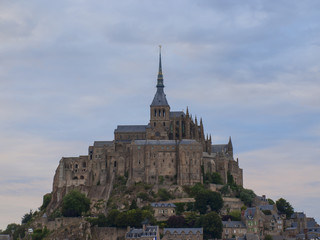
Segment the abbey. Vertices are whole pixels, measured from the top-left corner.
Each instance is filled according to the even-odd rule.
[[[186,112],[180,111],[172,111],[165,95],[160,52],[159,57],[159,68],[156,88],[156,92],[150,106],[150,118],[148,123],[144,125],[118,125],[114,132],[114,141],[95,141],[93,146],[89,146],[88,155],[85,156],[62,158],[55,174],[53,188],[54,197],[59,201],[68,189],[76,187],[80,188],[93,198],[103,198],[107,199],[110,193],[114,179],[118,176],[127,176],[129,185],[139,181],[151,184],[164,184],[191,185],[203,181],[203,174],[209,172],[216,172],[220,174],[225,184],[230,173],[238,185],[243,185],[243,174],[238,162],[234,160],[231,138],[227,144],[212,144],[212,138],[205,134],[202,119],[198,120],[190,115],[187,107]]]

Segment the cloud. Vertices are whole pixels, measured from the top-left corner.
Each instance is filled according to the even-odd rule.
[[[153,97],[158,65],[158,45],[162,44],[163,68],[166,94],[172,110],[189,109],[193,116],[203,117],[206,132],[212,134],[214,143],[226,142],[231,134],[234,144],[235,152],[239,152],[240,162],[244,168],[246,182],[268,195],[269,190],[276,198],[282,192],[296,204],[311,209],[311,205],[303,199],[304,192],[313,204],[318,198],[311,191],[318,183],[314,176],[318,166],[317,162],[319,139],[319,76],[320,36],[319,13],[320,5],[318,1],[299,2],[285,1],[275,4],[271,1],[265,2],[205,1],[197,2],[188,0],[151,2],[143,0],[137,4],[134,0],[104,2],[100,1],[13,1],[5,0],[0,3],[0,131],[1,182],[5,184],[6,195],[0,197],[20,211],[18,219],[32,207],[38,207],[43,194],[51,190],[51,183],[58,160],[63,156],[75,156],[86,153],[87,147],[95,140],[111,140],[117,124],[147,124],[149,116],[149,105]],[[19,193],[27,199],[39,199],[36,205],[26,201],[25,209],[19,208],[23,204],[15,202]],[[300,198],[295,192],[296,187],[301,194]]]
[[[320,200],[320,190],[316,187],[319,185],[318,176],[320,169],[320,165],[318,160],[320,152],[315,143],[311,142],[296,142],[288,141],[286,142],[280,142],[271,147],[245,152],[239,153],[240,165],[244,170],[244,182],[245,186],[256,191],[260,195],[265,194],[269,197],[276,200],[282,197],[289,201],[297,211],[305,211],[310,216],[315,216],[319,221],[320,212],[312,206],[311,202],[314,203]],[[302,205],[310,199],[309,205]]]

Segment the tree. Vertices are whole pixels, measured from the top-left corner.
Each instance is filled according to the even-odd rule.
[[[24,215],[22,218],[21,223],[24,224],[28,223],[32,218],[33,214],[32,210],[30,208],[30,212],[25,214]]]
[[[46,209],[46,208],[49,204],[52,198],[52,193],[48,193],[44,195],[43,198],[43,203],[41,207],[40,208],[41,211]]]
[[[161,201],[166,201],[170,199],[171,197],[172,199],[172,195],[165,189],[161,188],[158,190],[158,195]]]
[[[219,184],[223,184],[223,182],[220,174],[215,172],[212,173],[208,172],[204,175],[204,182],[207,183]]]
[[[227,182],[229,185],[233,185],[234,183],[234,179],[232,174],[228,171],[227,174]]]
[[[221,236],[223,228],[222,222],[220,217],[216,212],[212,212],[205,215],[201,216],[198,220],[196,224],[197,227],[203,227],[204,233],[204,239],[208,239],[212,238],[221,239]]]
[[[138,208],[136,200],[135,199],[133,200],[132,201],[129,209],[132,210],[133,209],[137,209]]]
[[[72,191],[64,196],[62,203],[62,215],[66,217],[78,217],[82,215],[82,213],[83,213],[87,212],[90,208],[90,200],[83,194],[77,190],[72,190]]]
[[[167,221],[168,227],[171,228],[181,228],[185,227],[186,223],[185,218],[182,216],[170,216],[168,220]]]
[[[116,227],[116,220],[117,216],[121,213],[116,209],[112,209],[107,216],[107,226],[114,227]]]
[[[252,190],[248,189],[246,189],[242,188],[240,191],[240,196],[239,194],[241,201],[243,201],[245,205],[250,207],[256,195],[255,194]]]
[[[294,210],[290,203],[285,200],[286,199],[281,198],[276,201],[276,205],[278,210],[281,214],[286,214],[286,218],[289,219],[294,212]]]
[[[223,200],[220,193],[207,190],[201,190],[195,197],[195,201],[194,205],[195,209],[199,211],[201,214],[205,214],[207,212],[208,208],[209,206],[212,212],[213,211],[219,212],[220,210],[223,206]]]
[[[275,203],[272,199],[268,198],[267,200],[269,204],[270,205],[274,205]]]
[[[237,210],[234,210],[229,213],[229,214],[231,217],[232,221],[241,221],[241,211]]]
[[[34,230],[34,231],[31,236],[32,238],[32,240],[41,240],[45,238],[49,233],[49,231],[46,227],[43,229],[38,229]]]
[[[273,240],[273,237],[271,235],[267,234],[266,236],[265,234],[265,240]]]

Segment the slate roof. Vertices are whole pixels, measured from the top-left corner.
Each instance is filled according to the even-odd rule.
[[[245,217],[249,219],[253,217],[254,216],[256,212],[256,208],[247,208],[244,214]]]
[[[246,228],[245,224],[240,221],[222,221],[223,225],[223,227],[234,228]]]
[[[136,229],[134,228],[130,229],[130,231],[126,233],[126,239],[135,238],[141,238],[153,236],[156,237],[157,235],[157,226],[147,226],[145,231],[142,229]]]
[[[167,101],[166,96],[163,90],[163,87],[159,87],[158,86],[157,91],[152,102],[151,106],[169,106],[169,105]]]
[[[167,231],[168,232],[171,234],[181,234],[183,232],[186,234],[197,234],[199,232],[201,234],[203,234],[203,228],[164,228],[164,233],[165,235]]]
[[[0,234],[0,240],[10,240],[10,235]]]
[[[317,223],[314,219],[311,220],[307,222],[307,227],[309,228],[316,227]]]
[[[178,118],[182,116],[183,117],[185,117],[185,113],[182,111],[172,111],[171,113],[170,111],[169,117],[172,118]]]
[[[134,144],[139,145],[175,145],[178,143],[174,140],[136,140],[135,139]]]
[[[223,152],[227,152],[228,146],[227,144],[214,144],[216,145],[212,145],[211,148],[211,152],[214,153]]]
[[[198,143],[196,140],[192,139],[184,139],[180,141],[179,144],[191,144]]]
[[[259,206],[260,210],[264,211],[262,210],[268,210],[272,211],[273,209],[273,205],[263,205]]]
[[[112,145],[113,143],[113,141],[95,141],[94,143],[94,147],[103,147],[105,145]]]
[[[114,132],[124,132],[122,133],[131,132],[145,132],[146,130],[147,125],[118,125]]]
[[[292,218],[304,218],[307,216],[302,212],[296,212],[292,214],[291,217]]]
[[[175,208],[177,206],[175,204],[171,203],[151,203],[151,206],[154,207],[171,207]]]
[[[192,139],[184,139],[180,141],[172,140],[134,140],[134,144],[139,145],[177,145],[182,144],[180,145],[191,144],[199,143],[196,140]]]

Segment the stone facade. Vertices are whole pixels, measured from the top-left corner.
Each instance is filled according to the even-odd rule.
[[[176,215],[176,209],[175,211],[176,205],[172,203],[151,203],[151,207],[153,208],[154,212],[154,217],[155,217],[157,221],[163,221],[167,220],[170,216],[172,216]]]
[[[77,188],[88,195],[92,199],[103,199],[107,200],[111,192],[114,179],[118,176],[127,176],[129,185],[139,181],[151,184],[163,184],[192,185],[202,181],[204,172],[218,172],[227,184],[227,175],[231,174],[238,185],[243,185],[243,174],[238,161],[234,161],[231,137],[227,144],[212,144],[211,136],[205,133],[202,118],[199,125],[197,118],[189,114],[189,110],[184,111],[171,111],[164,90],[160,53],[159,69],[156,93],[150,107],[150,116],[149,123],[145,125],[118,125],[114,132],[114,141],[96,141],[88,150],[88,155],[77,157],[65,157],[61,159],[54,178],[52,209],[59,203],[64,195],[73,188]]]

